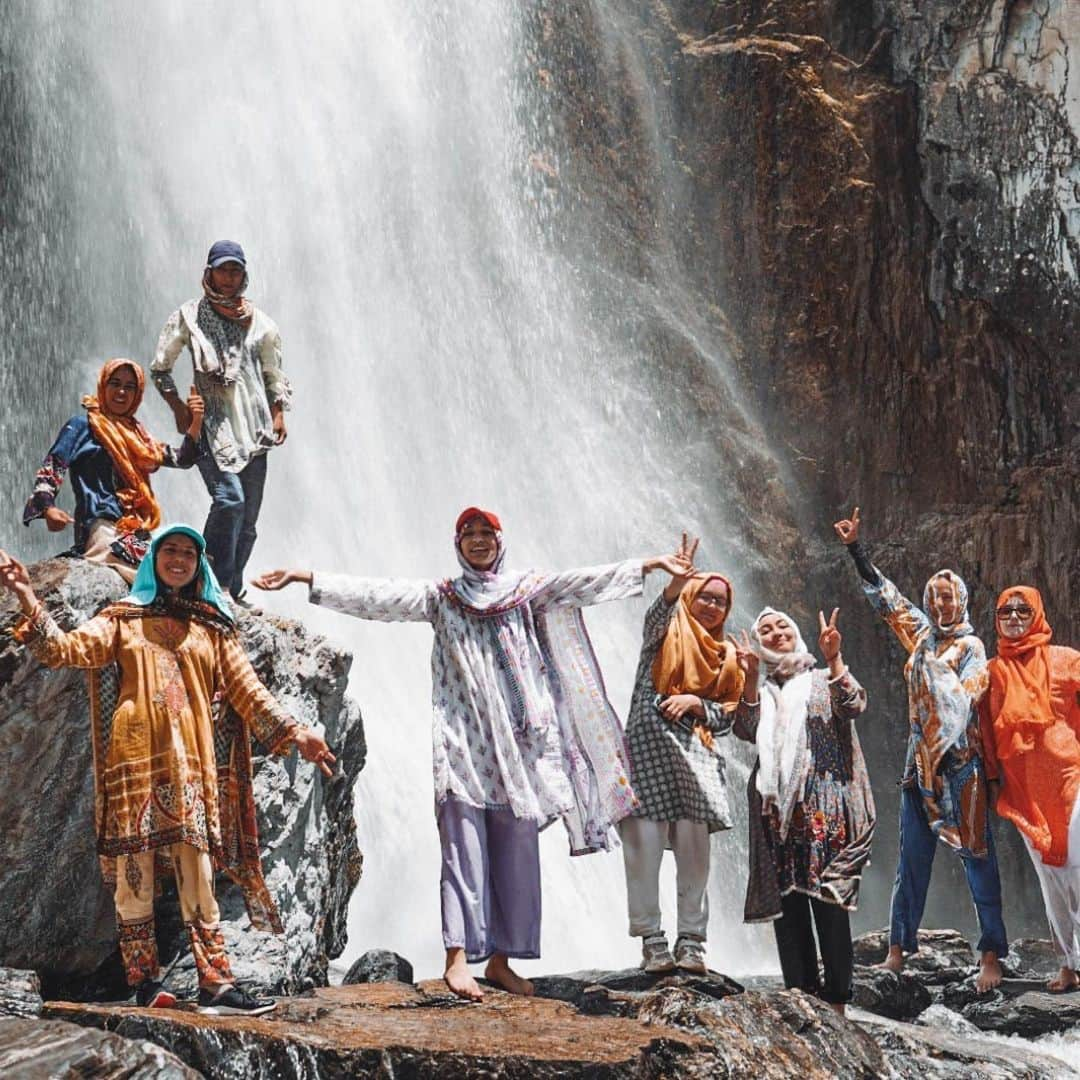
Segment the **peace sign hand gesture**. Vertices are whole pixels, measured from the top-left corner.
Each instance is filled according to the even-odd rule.
[[[670,603],[676,600],[689,579],[697,572],[693,562],[700,539],[690,537],[684,531],[681,535],[681,542],[673,555],[667,558],[666,564],[660,565],[673,576],[664,590],[665,599]]]
[[[741,630],[738,637],[731,633],[727,633],[727,640],[734,647],[737,665],[744,672],[748,691],[756,696],[760,666],[760,659],[746,630]]]
[[[842,636],[836,624],[839,608],[834,608],[827,624],[822,611],[819,611],[819,635],[818,642],[819,648],[826,661],[831,664],[840,654],[840,648],[842,640]]]
[[[857,506],[853,510],[851,518],[842,520],[834,523],[834,529],[838,536],[846,546],[855,543],[858,539],[860,523],[860,512]]]

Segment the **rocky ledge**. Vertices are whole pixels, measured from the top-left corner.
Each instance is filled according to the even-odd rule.
[[[628,1078],[682,1077],[827,1078],[1050,1078],[1068,1074],[1061,1061],[1032,1048],[986,1041],[962,1025],[922,1026],[874,1017],[844,1018],[800,991],[745,988],[719,974],[654,976],[633,971],[587,972],[536,979],[536,998],[513,997],[489,987],[482,1003],[466,1003],[452,996],[439,980],[419,983],[379,982],[318,989],[280,1000],[276,1012],[256,1019],[201,1016],[189,1003],[167,1010],[53,1001],[41,1005],[41,1019],[0,1019],[0,1074],[33,1080],[55,1075],[93,1075],[97,1077],[190,1076],[324,1080],[348,1076],[466,1078],[542,1080],[549,1077]]]

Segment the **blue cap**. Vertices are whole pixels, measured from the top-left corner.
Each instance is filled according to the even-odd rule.
[[[227,262],[237,262],[246,269],[246,258],[240,244],[234,241],[220,240],[213,244],[207,256],[207,265],[213,269]]]

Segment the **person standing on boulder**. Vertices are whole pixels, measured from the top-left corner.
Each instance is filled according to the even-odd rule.
[[[999,961],[1009,949],[1002,911],[1000,876],[989,818],[989,801],[977,707],[989,684],[984,646],[968,620],[968,589],[958,574],[946,568],[933,575],[925,585],[922,610],[909,600],[873,565],[858,542],[860,521],[858,508],[833,527],[854,560],[866,595],[909,654],[905,669],[908,692],[910,731],[901,786],[900,853],[891,904],[889,951],[883,966],[894,971],[902,970],[905,954],[918,951],[917,932],[923,916],[937,840],[960,854],[980,927],[978,989],[981,993],[1000,984],[1002,974]]]
[[[757,745],[759,756],[748,783],[750,868],[743,919],[749,923],[772,921],[785,985],[817,995],[842,1014],[852,997],[854,961],[849,912],[856,909],[862,872],[869,860],[876,818],[872,792],[855,724],[866,708],[866,693],[843,662],[835,608],[828,622],[819,611],[819,647],[828,669],[817,667],[794,620],[783,612],[766,607],[738,643],[732,638],[747,683],[736,714],[735,733]],[[818,952],[824,969],[824,984],[819,977]]]
[[[541,900],[538,831],[560,817],[569,832],[571,855],[609,849],[611,828],[635,808],[622,730],[609,703],[581,613],[583,606],[640,595],[644,574],[659,568],[683,576],[692,569],[682,553],[558,573],[506,571],[502,525],[495,513],[470,506],[456,520],[453,543],[462,574],[442,581],[364,578],[302,570],[275,570],[252,581],[257,588],[276,591],[295,581],[308,585],[310,601],[359,618],[383,621],[415,621],[432,623],[433,756],[437,818],[442,850],[441,899],[446,984],[460,997],[478,1001],[483,993],[466,965],[487,960],[485,977],[511,993],[530,995],[533,985],[510,969],[509,959],[539,957]]]
[[[711,833],[731,827],[723,757],[714,740],[730,732],[744,681],[733,646],[723,640],[723,627],[734,596],[729,581],[720,574],[698,572],[674,577],[646,612],[642,648],[626,730],[631,762],[631,782],[640,805],[620,823],[626,877],[630,936],[642,938],[642,969],[654,973],[680,969],[705,974]],[[658,877],[666,848],[673,849],[677,873],[677,936],[673,956],[662,928]],[[698,542],[684,536],[678,554],[691,570]]]
[[[242,576],[257,537],[256,526],[263,498],[269,448],[283,444],[287,436],[284,412],[291,406],[292,389],[282,370],[280,333],[276,324],[245,297],[248,280],[244,250],[236,241],[216,241],[210,249],[202,279],[203,297],[186,302],[170,316],[160,335],[151,369],[152,380],[174,413],[180,431],[190,424],[189,408],[181,400],[171,373],[184,347],[191,352],[196,387],[206,406],[202,454],[197,463],[212,500],[204,529],[209,559],[217,577],[234,600],[247,607]]]
[[[1012,822],[1021,834],[1039,880],[1052,937],[1061,959],[1060,973],[1047,984],[1052,992],[1063,992],[1080,987],[1080,762],[1080,651],[1052,644],[1053,632],[1046,618],[1040,591],[1029,586],[1013,586],[1000,593],[996,608],[997,654],[989,663],[990,690],[980,704],[987,771],[998,814]]]
[[[63,427],[36,475],[34,489],[23,511],[24,525],[42,518],[50,532],[59,532],[74,523],[74,552],[89,561],[111,566],[130,585],[150,543],[150,534],[161,522],[161,511],[151,487],[150,477],[159,467],[189,469],[196,461],[203,418],[203,401],[193,387],[187,399],[185,438],[176,449],[153,439],[135,416],[144,394],[145,378],[142,367],[130,359],[120,358],[108,360],[99,371],[96,395],[83,397],[84,413],[71,418]],[[75,499],[74,519],[55,504],[65,476],[69,472]]]
[[[0,585],[15,594],[25,617],[14,633],[46,667],[85,667],[89,675],[97,844],[104,879],[114,886],[120,951],[128,983],[141,1007],[170,1007],[176,998],[162,986],[156,945],[153,903],[157,879],[174,875],[199,979],[199,1010],[213,1014],[260,1014],[276,1007],[272,1000],[259,999],[235,985],[219,924],[219,910],[214,895],[214,866],[223,870],[241,887],[253,926],[281,934],[283,927],[262,876],[252,790],[250,731],[273,754],[287,755],[294,745],[328,777],[335,758],[318,734],[294,722],[261,685],[240,644],[228,606],[206,560],[203,537],[189,526],[175,525],[158,533],[140,566],[130,595],[69,633],[63,633],[35,596],[25,567],[0,550]]]

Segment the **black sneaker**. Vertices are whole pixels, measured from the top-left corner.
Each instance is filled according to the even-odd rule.
[[[211,1015],[260,1015],[275,1009],[277,1003],[272,999],[255,997],[239,986],[232,986],[215,993],[200,987],[198,999],[198,1009],[200,1013]]]
[[[136,988],[135,997],[137,1006],[145,1008],[170,1008],[175,1006],[177,997],[165,989],[161,982],[153,979],[146,979]]]
[[[262,614],[262,609],[250,600],[247,590],[243,590],[240,594],[231,596],[232,603],[237,607],[241,608],[253,614]]]

